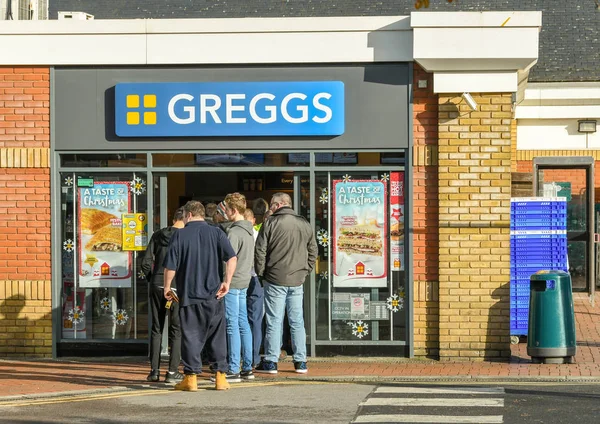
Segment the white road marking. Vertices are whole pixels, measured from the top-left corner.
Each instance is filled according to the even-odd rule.
[[[376,389],[375,393],[398,394],[453,394],[476,395],[480,394],[484,395],[489,394],[504,394],[505,392],[504,387],[495,387],[489,388],[481,387],[459,388],[452,388],[454,387],[445,388],[409,387],[381,386]]]
[[[391,415],[362,415],[356,418],[352,423],[422,423],[457,424],[499,424],[503,423],[503,416],[460,416],[438,415]]]
[[[445,398],[370,398],[361,403],[360,406],[405,406],[446,407],[504,407],[504,400],[499,398],[479,399]]]

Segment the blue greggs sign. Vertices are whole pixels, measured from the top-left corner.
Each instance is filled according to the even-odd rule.
[[[118,83],[115,88],[116,134],[121,137],[213,137],[236,136],[337,136],[344,133],[344,83],[340,81],[312,81],[308,82],[243,82],[183,83],[168,82],[162,83]]]

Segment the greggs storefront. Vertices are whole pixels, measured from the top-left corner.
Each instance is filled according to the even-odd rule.
[[[510,357],[510,225],[511,171],[516,171],[516,108],[539,50],[540,12],[414,12],[407,16],[146,20],[117,20],[6,22],[0,58],[0,271],[0,318],[6,329],[0,356],[54,356],[145,355],[148,350],[148,283],[140,274],[140,258],[152,233],[170,223],[174,210],[191,199],[218,204],[227,193],[242,192],[251,204],[281,191],[291,195],[295,210],[310,222],[320,245],[317,267],[305,282],[305,316],[308,352],[314,357],[337,354],[436,357],[446,361]],[[457,48],[454,40],[468,40]]]
[[[411,67],[408,63],[301,65],[297,66],[91,67],[56,67],[52,73],[54,143],[52,176],[54,213],[53,251],[56,258],[53,271],[53,287],[58,308],[55,333],[57,356],[146,354],[149,324],[148,285],[140,271],[141,256],[152,232],[170,224],[174,211],[191,199],[207,204],[220,202],[228,193],[242,192],[250,205],[259,198],[268,201],[275,192],[286,192],[292,197],[294,209],[312,224],[320,247],[316,270],[307,278],[305,292],[306,343],[312,356],[334,354],[407,355],[410,342],[408,249],[404,242],[409,213],[406,166],[411,129],[409,100]]]

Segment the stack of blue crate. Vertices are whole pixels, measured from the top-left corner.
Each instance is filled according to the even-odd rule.
[[[559,270],[568,271],[566,229],[567,205],[565,197],[536,197],[532,198],[511,198],[511,226],[510,230],[511,248],[510,315],[510,332],[511,336],[527,335],[528,327],[529,300],[530,290],[530,276],[540,270]]]

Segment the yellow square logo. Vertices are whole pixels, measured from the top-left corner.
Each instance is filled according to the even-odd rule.
[[[127,112],[127,125],[139,125],[140,121],[140,113],[138,112]]]
[[[127,108],[139,108],[140,104],[140,96],[138,95],[128,95],[127,94],[126,99]]]
[[[156,123],[156,112],[144,112],[144,124],[147,125],[155,125]]]
[[[134,109],[126,111],[126,119],[127,125],[140,125],[143,115],[143,125],[157,125],[157,111],[151,109],[156,109],[157,105],[157,96],[154,94],[145,94],[141,95],[135,94],[126,95],[126,109]],[[143,105],[141,102],[143,99]]]
[[[156,108],[156,95],[144,95],[144,108]]]

